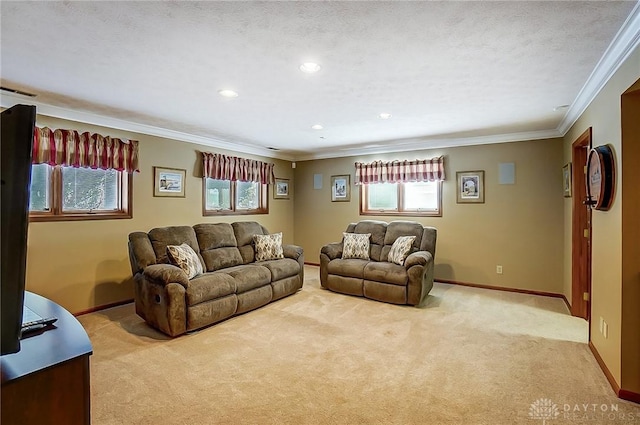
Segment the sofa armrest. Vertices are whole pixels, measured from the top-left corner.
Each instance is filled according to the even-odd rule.
[[[422,305],[426,299],[433,286],[434,263],[434,259],[431,253],[427,251],[418,251],[409,255],[405,261],[405,265],[408,277],[407,292],[407,304],[418,306]]]
[[[336,243],[331,243],[326,245],[321,248],[321,254],[325,254],[330,260],[341,258],[343,249],[343,242]]]
[[[283,253],[285,258],[290,258],[296,260],[303,254],[303,250],[302,247],[295,245],[283,245]]]
[[[184,288],[188,288],[189,284],[189,280],[185,272],[179,267],[167,264],[154,264],[146,267],[143,272],[144,276],[148,281],[165,286],[171,283],[180,283]]]
[[[426,251],[418,251],[409,255],[405,260],[404,264],[407,269],[413,266],[418,265],[424,266],[428,264],[434,260],[430,252]]]

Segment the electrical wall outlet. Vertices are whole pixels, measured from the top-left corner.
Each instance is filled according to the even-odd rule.
[[[503,274],[503,267],[501,265],[497,265],[496,268],[496,273],[499,274]]]

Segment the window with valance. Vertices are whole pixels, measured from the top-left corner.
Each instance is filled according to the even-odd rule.
[[[445,179],[444,160],[442,156],[435,158],[422,160],[404,161],[393,161],[389,162],[377,161],[370,163],[355,163],[356,170],[355,183],[357,185],[363,184],[386,183],[423,182],[431,182],[440,181]]]
[[[274,182],[274,164],[255,160],[207,152],[203,152],[203,215],[215,215],[264,214],[268,213],[268,185]]]
[[[360,215],[395,215],[418,216],[442,216],[442,182],[445,178],[444,158],[440,156],[432,159],[396,161],[375,161],[371,163],[356,162],[355,184],[360,186]]]
[[[35,127],[33,144],[30,207],[30,221],[131,218],[132,200],[132,182],[131,173],[138,171],[138,141],[124,140],[93,133],[59,129],[53,130],[47,127]]]

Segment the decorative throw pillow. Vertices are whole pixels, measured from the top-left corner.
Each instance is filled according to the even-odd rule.
[[[182,243],[181,245],[167,245],[167,254],[171,264],[180,267],[187,275],[189,279],[191,279],[196,276],[203,273],[203,266],[196,252],[186,243]]]
[[[284,258],[282,243],[282,232],[264,235],[254,235],[254,239],[256,255],[255,261],[263,261]]]
[[[349,233],[343,233],[343,248],[342,259],[348,259],[352,258],[369,260],[370,233],[363,234]]]
[[[414,236],[401,236],[396,239],[392,246],[390,251],[388,255],[388,261],[399,265],[403,265],[405,260],[411,249],[413,243],[416,237]]]

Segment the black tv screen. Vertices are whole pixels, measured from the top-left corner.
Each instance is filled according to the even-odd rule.
[[[25,285],[27,246],[32,149],[36,112],[35,106],[17,105],[1,113],[1,223],[1,288],[0,292],[1,302],[1,338],[0,347],[2,355],[18,352],[20,348],[20,343]]]

